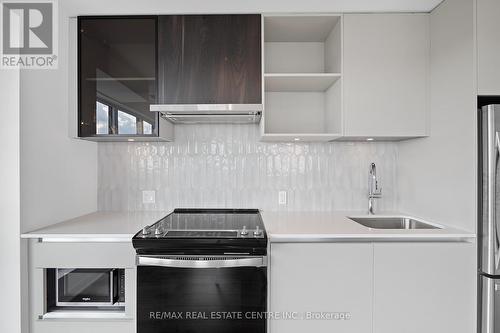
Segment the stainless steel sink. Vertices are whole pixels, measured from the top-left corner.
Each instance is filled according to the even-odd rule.
[[[410,218],[404,217],[381,217],[372,216],[368,217],[348,217],[352,220],[366,227],[377,229],[440,229],[439,227],[428,224],[421,221]]]

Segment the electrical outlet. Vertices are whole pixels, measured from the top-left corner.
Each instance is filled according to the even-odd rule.
[[[146,190],[142,191],[142,200],[143,204],[154,204],[155,202],[155,191],[153,190]]]
[[[287,203],[287,192],[285,191],[279,191],[278,200],[279,205],[286,205]]]

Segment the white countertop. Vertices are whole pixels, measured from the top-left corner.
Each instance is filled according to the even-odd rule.
[[[440,229],[414,229],[406,230],[384,229],[375,229],[366,227],[351,220],[347,217],[362,217],[368,215],[362,212],[261,212],[269,238],[274,242],[297,242],[355,240],[405,241],[414,240],[466,240],[475,238],[474,234],[466,231],[441,225],[424,219],[416,218],[421,221],[440,227]],[[415,218],[406,214],[396,213],[382,213],[372,217],[382,217],[401,216]]]
[[[367,215],[359,212],[271,212],[261,211],[262,216],[270,242],[312,242],[352,240],[408,241],[413,240],[466,240],[475,238],[474,234],[466,231],[444,226],[421,219],[424,222],[440,226],[442,229],[424,229],[402,230],[374,229],[365,227],[347,218]],[[21,238],[43,238],[81,240],[90,239],[98,241],[130,241],[133,236],[146,225],[151,225],[169,213],[158,211],[156,212],[96,212],[26,233],[22,234]],[[408,216],[404,214],[393,213],[389,214],[379,214],[378,217],[399,215]]]
[[[150,225],[156,222],[168,214],[170,212],[154,211],[146,212],[95,212],[29,232],[21,235],[22,238],[86,238],[117,239],[117,240],[124,239],[130,241],[133,236],[146,225]]]

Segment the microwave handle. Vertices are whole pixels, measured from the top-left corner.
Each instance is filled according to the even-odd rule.
[[[209,259],[205,258],[174,257],[161,257],[139,256],[137,258],[137,266],[153,266],[177,268],[222,268],[245,267],[258,267],[267,266],[267,257],[244,257],[240,258],[228,257],[214,257]]]

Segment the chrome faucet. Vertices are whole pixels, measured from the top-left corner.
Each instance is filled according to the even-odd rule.
[[[368,183],[368,214],[370,215],[374,215],[374,199],[377,198],[381,198],[382,196],[382,192],[381,188],[378,187],[378,182],[376,172],[376,167],[375,163],[371,163],[370,165]]]

